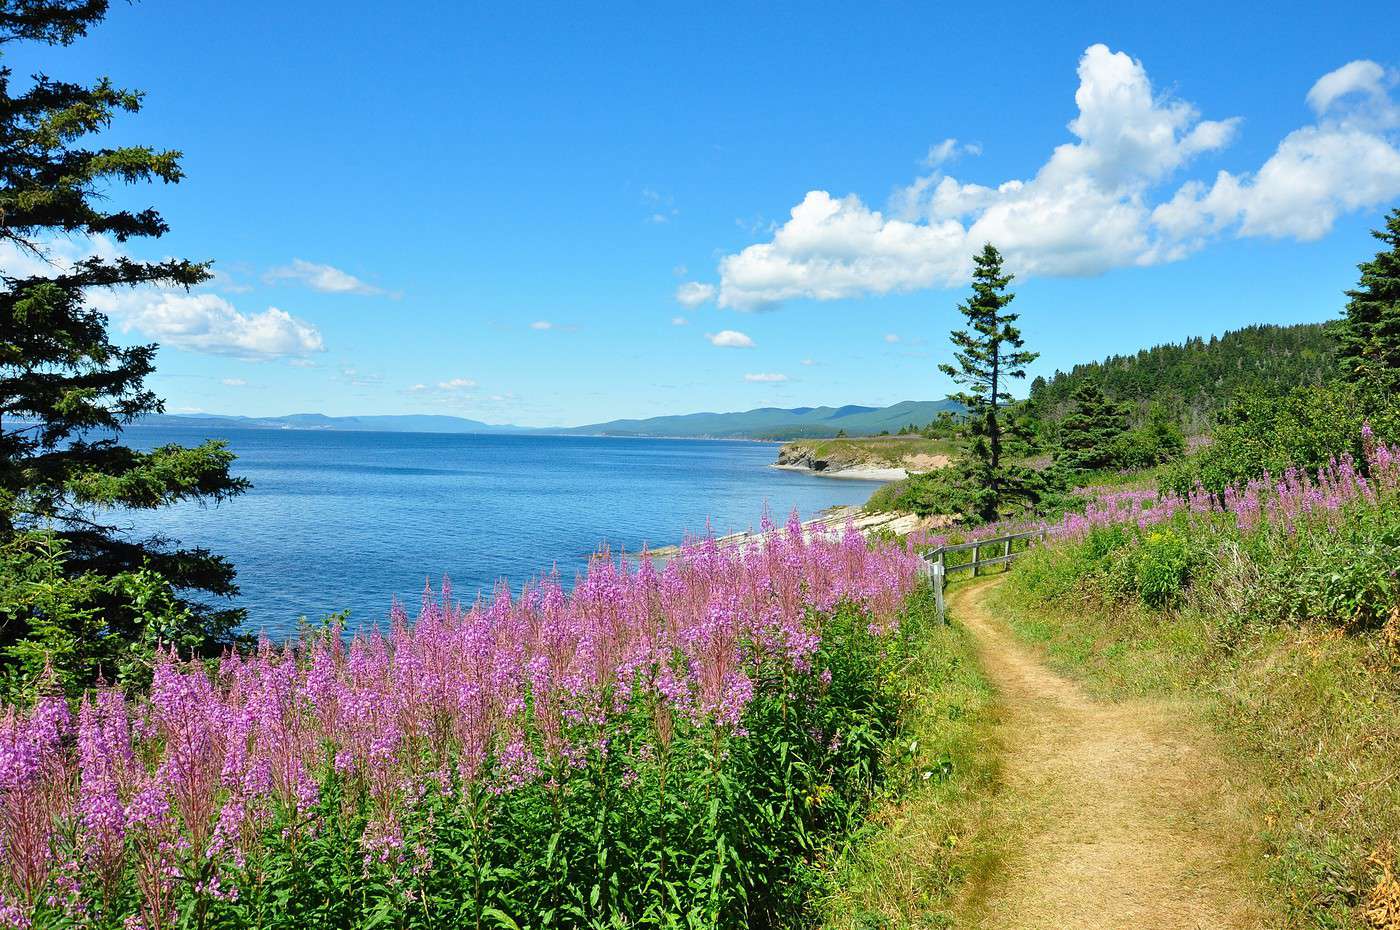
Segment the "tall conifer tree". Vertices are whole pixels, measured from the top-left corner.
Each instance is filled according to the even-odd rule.
[[[1373,236],[1388,246],[1372,259],[1359,265],[1360,278],[1357,288],[1345,292],[1349,300],[1338,328],[1339,346],[1338,357],[1344,376],[1349,380],[1367,383],[1388,392],[1400,392],[1400,208],[1395,208],[1387,216],[1384,229],[1373,231]]]
[[[116,345],[109,337],[108,319],[90,302],[96,292],[148,285],[190,287],[210,277],[206,265],[178,259],[149,262],[121,256],[64,260],[54,249],[59,242],[101,237],[117,243],[164,234],[168,226],[154,209],[127,210],[112,206],[106,192],[119,184],[180,181],[179,152],[136,145],[106,147],[92,142],[119,115],[139,112],[143,96],[102,79],[88,87],[39,75],[17,90],[9,67],[0,67],[0,250],[8,254],[0,268],[0,544],[11,578],[36,570],[32,559],[47,558],[76,583],[55,590],[86,599],[67,613],[79,627],[58,628],[53,609],[19,596],[29,587],[9,583],[0,624],[0,667],[48,661],[63,662],[69,678],[114,673],[112,663],[136,641],[159,639],[197,652],[226,642],[241,615],[204,606],[195,594],[234,594],[233,569],[226,561],[203,550],[182,550],[154,540],[131,539],[110,522],[113,509],[157,509],[184,500],[223,500],[247,486],[228,472],[233,455],[220,443],[137,451],[121,444],[121,429],[140,416],[161,411],[163,402],[143,383],[153,368],[157,345]],[[0,0],[0,53],[17,40],[66,45],[82,36],[107,13],[107,0]]]
[[[975,514],[984,519],[995,519],[1004,504],[1025,495],[1027,486],[1019,469],[1008,469],[1003,461],[1005,440],[1004,408],[1014,401],[1008,389],[1011,381],[1025,377],[1025,368],[1040,355],[1026,350],[1019,329],[1014,325],[1020,315],[1005,311],[1015,296],[1007,289],[1014,277],[1004,272],[1000,252],[989,242],[974,259],[973,297],[958,306],[966,321],[966,328],[950,333],[957,365],[940,364],[939,369],[967,390],[949,396],[966,406],[967,424],[963,466],[966,472],[966,489]]]

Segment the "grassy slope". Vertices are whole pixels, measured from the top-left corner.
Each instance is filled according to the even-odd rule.
[[[828,895],[822,907],[826,926],[837,930],[897,927],[949,927],[956,899],[994,867],[999,857],[997,840],[982,831],[992,820],[986,815],[998,782],[998,748],[989,738],[994,722],[994,692],[976,665],[972,636],[961,624],[930,624],[926,646],[901,678],[909,696],[904,724],[906,736],[889,762],[893,767],[888,789],[863,830],[845,849],[835,852],[827,867]]]
[[[785,444],[781,452],[791,457],[805,452],[815,459],[828,462],[831,469],[855,465],[873,465],[883,467],[902,467],[906,459],[917,456],[951,456],[955,449],[950,440],[930,439],[919,436],[887,436],[886,437],[834,438],[797,441]]]
[[[1237,763],[1238,778],[1258,800],[1254,821],[1266,855],[1257,874],[1264,896],[1276,902],[1280,926],[1358,928],[1367,926],[1362,911],[1379,875],[1370,855],[1400,841],[1400,652],[1381,635],[1346,636],[1333,629],[1240,626],[1227,605],[1202,603],[1164,614],[1135,606],[1109,608],[1067,586],[1069,567],[1053,550],[1027,558],[1000,593],[996,606],[1022,638],[1042,645],[1055,666],[1082,677],[1093,690],[1105,696],[1176,694],[1192,696]]]

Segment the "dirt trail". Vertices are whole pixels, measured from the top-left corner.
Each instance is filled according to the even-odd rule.
[[[997,829],[1007,841],[1006,867],[978,889],[964,925],[989,928],[1119,928],[1176,930],[1255,927],[1261,924],[1241,870],[1247,832],[1240,806],[1229,790],[1225,772],[1206,739],[1183,720],[1181,709],[1159,699],[1109,703],[1093,699],[1074,682],[1055,673],[985,610],[984,601],[1000,580],[966,587],[952,594],[951,604],[957,618],[976,634],[985,671],[1001,694],[1006,802],[999,806]]]

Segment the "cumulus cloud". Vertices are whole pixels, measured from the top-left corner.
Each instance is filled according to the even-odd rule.
[[[960,181],[943,171],[949,161],[977,150],[950,138],[932,147],[926,160],[931,172],[893,193],[886,210],[873,208],[854,195],[838,197],[821,190],[809,191],[768,239],[720,259],[718,287],[691,281],[676,293],[682,303],[716,297],[721,307],[752,311],[797,298],[825,300],[962,285],[968,279],[972,253],[988,240],[998,245],[1018,275],[1089,276],[1114,268],[1179,260],[1215,235],[1317,237],[1328,231],[1342,212],[1381,205],[1400,194],[1400,154],[1393,130],[1400,125],[1400,113],[1389,95],[1395,77],[1373,61],[1352,62],[1320,78],[1306,96],[1319,121],[1290,134],[1258,172],[1237,176],[1222,171],[1212,185],[1189,180],[1164,196],[1160,190],[1197,158],[1228,146],[1239,132],[1240,119],[1205,120],[1191,104],[1155,92],[1142,62],[1100,44],[1086,49],[1078,65],[1077,115],[1067,124],[1073,140],[1055,147],[1033,176],[990,186]]]
[[[733,348],[751,348],[756,345],[751,338],[744,333],[732,330],[723,330],[717,333],[706,334],[706,338],[715,346]]]
[[[164,345],[192,351],[252,359],[267,359],[291,356],[303,356],[324,351],[323,337],[315,326],[276,307],[269,307],[261,312],[243,312],[219,295],[169,290],[138,289],[124,292],[96,291],[89,296],[92,304],[113,318],[124,332],[135,331]]]
[[[680,316],[676,316],[671,319],[671,324],[674,326],[683,326],[688,324],[687,318]]]
[[[226,386],[233,387],[242,387],[247,385],[248,383],[245,379],[239,378],[224,378],[221,383]]]
[[[440,382],[436,385],[439,390],[454,392],[469,391],[478,387],[478,382],[473,379],[459,377]]]
[[[1381,102],[1383,106],[1389,102],[1388,90],[1395,80],[1380,64],[1367,60],[1358,60],[1349,63],[1321,77],[1308,92],[1306,99],[1309,106],[1319,114],[1326,114],[1342,98],[1354,94],[1359,94],[1370,102]]]
[[[182,289],[143,286],[132,288],[92,288],[86,296],[92,306],[108,316],[120,330],[155,340],[163,345],[191,351],[253,359],[298,358],[324,351],[323,337],[316,326],[272,305],[261,312],[242,312],[223,296],[203,290],[190,293]],[[12,243],[0,243],[0,274],[18,278],[68,272],[78,260],[95,257],[110,261],[123,256],[120,250],[106,236],[57,238],[39,243],[43,256],[17,249]]]
[[[789,379],[787,375],[778,373],[745,373],[744,380],[751,383],[776,383],[785,382]]]
[[[883,338],[886,343],[894,344],[900,342],[900,335],[893,333],[886,333]]]
[[[1386,91],[1393,79],[1376,63],[1356,60],[1321,77],[1307,94],[1308,103],[1317,113],[1319,121],[1288,134],[1256,173],[1237,175],[1221,170],[1210,186],[1198,181],[1185,183],[1171,200],[1153,210],[1154,224],[1187,252],[1203,245],[1207,237],[1232,228],[1240,235],[1315,240],[1329,232],[1340,214],[1384,203],[1400,194],[1400,147],[1390,131],[1400,124],[1400,113]]]
[[[532,330],[545,331],[555,328],[555,324],[549,321],[541,320],[530,323],[530,327]]]
[[[291,263],[271,269],[264,277],[268,282],[288,281],[301,284],[313,290],[326,293],[350,293],[366,295],[376,295],[384,293],[383,289],[374,286],[349,273],[329,265],[310,262],[299,258],[294,258]]]
[[[708,302],[714,298],[717,290],[715,285],[691,281],[679,285],[675,293],[675,300],[689,309],[694,309]]]

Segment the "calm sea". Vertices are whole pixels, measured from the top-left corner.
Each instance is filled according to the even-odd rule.
[[[515,587],[553,565],[569,581],[600,543],[635,552],[642,544],[667,545],[711,527],[718,534],[756,526],[766,504],[780,523],[794,506],[806,518],[831,505],[863,502],[877,485],[861,481],[836,480],[769,468],[778,448],[773,444],[723,441],[260,430],[232,430],[223,435],[239,457],[233,470],[255,485],[246,495],[218,506],[185,505],[138,518],[137,531],[162,534],[228,556],[236,565],[249,627],[275,636],[295,629],[297,620],[349,608],[353,624],[383,620],[394,596],[414,608],[427,578],[436,586],[445,574],[463,600],[505,578]],[[192,445],[212,435],[199,429],[140,427],[125,431],[127,442],[141,449],[172,442]]]

